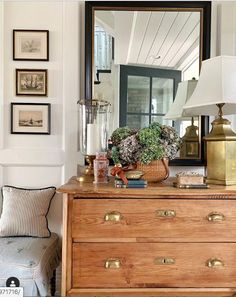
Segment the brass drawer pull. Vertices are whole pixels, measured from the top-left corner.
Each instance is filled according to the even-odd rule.
[[[175,259],[167,257],[157,257],[156,259],[155,257],[154,264],[159,265],[171,265],[175,264]]]
[[[216,258],[213,258],[208,260],[207,259],[206,266],[210,268],[215,268],[224,266],[224,264],[222,260]]]
[[[156,210],[156,216],[159,217],[165,217],[169,218],[174,217],[176,216],[176,212],[173,210]]]
[[[221,221],[225,220],[225,216],[221,213],[214,212],[210,213],[207,217],[208,221],[217,222],[217,221]]]
[[[114,258],[110,258],[105,261],[105,265],[104,265],[106,269],[119,269],[121,267],[121,263],[120,259]]]
[[[112,212],[107,212],[109,213],[105,214],[104,219],[104,221],[114,221],[116,222],[121,221],[121,220],[123,217],[121,213],[116,211],[110,211]]]

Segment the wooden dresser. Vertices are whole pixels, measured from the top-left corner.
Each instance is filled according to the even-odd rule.
[[[150,185],[145,189],[118,189],[114,188],[113,182],[103,185],[95,185],[87,183],[81,184],[74,177],[57,191],[64,193],[63,204],[63,249],[62,296],[213,296],[236,296],[236,187],[213,186],[209,189],[191,190],[173,188],[170,180],[162,184]]]

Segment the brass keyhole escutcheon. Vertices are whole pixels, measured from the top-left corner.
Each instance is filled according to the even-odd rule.
[[[159,265],[174,265],[175,263],[175,259],[170,257],[156,257],[154,261],[154,264]]]
[[[176,216],[176,212],[174,210],[170,210],[169,209],[165,210],[156,210],[156,216],[158,217],[162,217],[171,218]]]

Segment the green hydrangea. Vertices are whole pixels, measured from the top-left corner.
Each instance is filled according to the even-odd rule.
[[[118,128],[113,132],[111,136],[111,140],[114,146],[115,144],[115,146],[119,145],[122,140],[135,133],[137,132],[133,130],[126,126],[127,127],[122,127]]]
[[[111,150],[111,156],[115,164],[119,164],[121,162],[120,160],[119,151],[118,147],[114,146],[113,146]]]
[[[140,143],[143,146],[151,146],[159,142],[160,135],[161,131],[158,129],[152,129],[148,127],[149,128],[144,128],[140,130],[139,129],[138,135]]]
[[[162,125],[158,122],[154,122],[150,124],[149,127],[151,129],[156,130],[154,131],[159,131],[160,134],[162,131],[163,125]]]
[[[163,147],[159,144],[153,144],[153,145],[146,147],[143,148],[140,155],[140,162],[144,164],[149,164],[151,161],[161,159],[165,156]]]
[[[161,159],[165,157],[170,159],[174,158],[181,145],[181,141],[176,131],[173,127],[166,126],[161,124],[157,122],[154,122],[147,127],[137,130],[131,129],[128,127],[124,127],[116,129],[112,134],[111,139],[113,144],[112,153],[112,157],[115,164],[120,163],[123,165],[133,164],[139,161],[144,164],[149,164],[151,161]]]

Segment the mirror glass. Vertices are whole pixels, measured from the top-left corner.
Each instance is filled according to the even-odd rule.
[[[203,126],[203,117],[185,118],[165,118],[175,99],[179,82],[198,79],[201,65],[203,49],[203,8],[181,8],[144,9],[108,7],[93,7],[92,14],[92,76],[91,94],[93,98],[109,101],[112,105],[112,120],[110,128],[110,134],[119,126],[128,126],[134,128],[141,128],[147,126],[155,120],[165,125],[174,126],[183,140],[183,145],[177,157],[177,164],[181,164],[180,160],[192,160],[199,164],[203,161],[202,138],[204,131]]]

